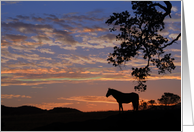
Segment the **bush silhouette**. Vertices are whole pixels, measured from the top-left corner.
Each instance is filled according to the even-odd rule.
[[[156,100],[149,100],[148,103],[152,105],[151,106],[153,106],[153,104],[157,103],[154,101]]]

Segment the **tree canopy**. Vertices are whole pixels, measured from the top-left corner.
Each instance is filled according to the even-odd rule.
[[[164,49],[169,46],[173,44],[174,42],[178,40],[181,35],[181,33],[173,40],[170,43],[169,40],[158,33],[160,31],[164,30],[165,27],[164,20],[167,16],[171,17],[170,13],[171,13],[172,4],[168,1],[164,1],[166,7],[158,3],[154,3],[151,1],[136,1],[132,3],[132,8],[134,11],[134,15],[129,14],[129,12],[125,11],[121,13],[114,13],[110,17],[106,22],[106,24],[114,26],[110,30],[111,32],[117,30],[119,27],[120,33],[116,36],[116,40],[121,40],[120,46],[115,46],[113,53],[110,53],[107,59],[108,63],[112,63],[114,67],[120,66],[135,57],[137,57],[141,54],[143,59],[147,60],[147,64],[143,67],[132,67],[131,75],[135,77],[138,81],[138,85],[133,88],[136,90],[145,91],[147,86],[145,85],[147,77],[151,75],[150,73],[151,71],[150,66],[151,64],[155,66],[159,69],[158,74],[162,73],[166,73],[166,71],[170,72],[176,68],[173,62],[175,58],[171,58],[171,54],[165,54]],[[156,10],[156,6],[157,6],[164,10],[161,12]]]
[[[157,103],[154,101],[156,100],[150,100],[147,102],[153,106],[153,104]]]
[[[176,95],[172,93],[164,93],[164,95],[161,95],[163,96],[159,99],[157,100],[162,104],[168,105],[171,104],[175,104],[180,102],[180,96]]]

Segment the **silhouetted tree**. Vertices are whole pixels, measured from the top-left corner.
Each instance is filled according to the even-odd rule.
[[[147,109],[148,105],[147,107],[147,102],[146,102],[143,100],[141,100],[141,102],[139,106],[139,109],[143,109],[143,110]]]
[[[143,108],[144,110],[147,109],[147,103],[145,101],[143,104]]]
[[[150,100],[147,102],[153,106],[153,104],[157,103],[154,101],[156,100]]]
[[[105,23],[109,25],[113,24],[113,27],[109,29],[111,32],[116,30],[118,27],[121,32],[116,37],[117,40],[121,40],[122,42],[120,46],[114,46],[114,52],[109,55],[108,60],[107,58],[108,63],[113,63],[113,66],[119,66],[121,69],[121,64],[125,63],[135,57],[138,57],[141,52],[144,59],[147,60],[147,65],[144,67],[136,68],[132,67],[132,71],[131,75],[135,77],[138,81],[138,85],[133,88],[136,90],[141,91],[145,91],[147,86],[145,85],[146,81],[145,79],[149,76],[151,71],[149,67],[151,64],[156,66],[159,70],[157,74],[164,73],[167,71],[171,73],[171,70],[175,70],[175,66],[173,62],[174,58],[171,58],[171,54],[164,54],[164,49],[169,46],[173,44],[174,42],[178,40],[181,35],[181,33],[173,40],[170,42],[168,42],[168,39],[159,34],[158,31],[162,31],[165,27],[164,20],[166,16],[170,15],[172,6],[169,1],[164,1],[166,7],[158,3],[154,3],[151,1],[136,1],[132,3],[132,8],[134,11],[134,17],[127,11],[120,13],[114,13],[110,17]],[[156,11],[156,6],[158,6],[165,11],[160,13],[157,9]]]
[[[165,106],[169,105],[170,104],[175,104],[180,102],[180,96],[176,95],[172,93],[164,93],[164,95],[162,95],[162,96],[159,100],[158,98],[159,103],[164,104],[165,104]]]

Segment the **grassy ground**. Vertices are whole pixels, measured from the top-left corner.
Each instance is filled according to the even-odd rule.
[[[25,131],[42,126],[55,122],[67,123],[69,122],[80,121],[80,122],[92,119],[101,119],[105,118],[109,116],[118,114],[118,111],[105,111],[103,112],[78,112],[60,113],[44,113],[40,114],[22,115],[7,115],[1,116],[1,122],[3,122],[3,126],[4,125],[2,130],[9,131],[21,131],[25,130]]]
[[[129,131],[181,131],[181,109],[179,106],[178,108],[165,107],[165,109],[151,109],[147,110],[135,111],[124,111],[122,114],[117,111],[111,111],[83,112],[77,111],[79,112],[55,112],[53,113],[49,112],[45,112],[41,114],[36,114],[14,115],[2,115],[1,118],[2,125],[1,130],[4,131],[27,131],[31,130],[36,131],[71,131],[71,130],[75,131],[79,130],[86,131],[95,131],[93,130],[101,131],[99,130],[107,131],[105,130],[112,131],[116,130],[118,131],[122,130]],[[166,108],[171,108],[167,110]]]

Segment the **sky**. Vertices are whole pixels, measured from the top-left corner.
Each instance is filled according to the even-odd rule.
[[[35,106],[44,109],[51,109],[55,107],[66,107],[75,108],[82,111],[97,111],[118,110],[119,106],[113,97],[105,97],[109,87],[126,93],[135,92],[139,94],[140,100],[148,101],[152,99],[157,100],[166,92],[170,92],[181,96],[181,39],[166,49],[166,53],[171,53],[175,59],[174,63],[177,68],[170,73],[159,75],[156,67],[152,66],[152,71],[151,75],[147,80],[147,90],[143,92],[134,91],[134,87],[138,83],[131,75],[131,67],[143,67],[148,63],[140,57],[133,59],[122,66],[122,71],[119,67],[115,67],[111,64],[108,64],[107,58],[109,54],[113,52],[113,47],[118,45],[122,42],[116,41],[116,36],[118,32],[109,32],[110,25],[104,24],[113,12],[120,13],[127,10],[132,14],[131,3],[130,1],[48,1],[25,1],[17,2],[1,1],[1,104],[7,106],[15,107],[25,105]],[[159,33],[172,41],[181,31],[181,1],[172,1],[172,6],[171,18],[167,16],[165,20],[165,29]],[[132,109],[132,104],[123,104],[124,110]],[[159,2],[163,5],[165,3]]]

